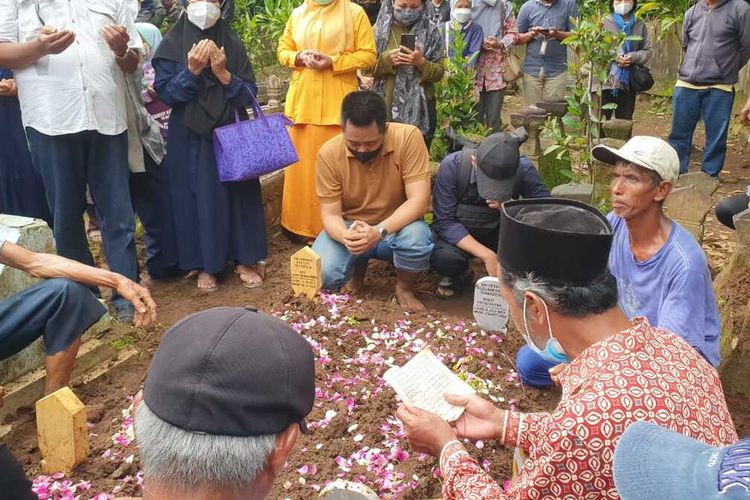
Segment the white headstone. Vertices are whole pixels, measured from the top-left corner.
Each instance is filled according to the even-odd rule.
[[[480,328],[486,331],[505,332],[507,325],[509,313],[508,305],[500,294],[500,285],[497,277],[487,276],[478,280],[475,286],[473,310],[473,314],[476,321]]]

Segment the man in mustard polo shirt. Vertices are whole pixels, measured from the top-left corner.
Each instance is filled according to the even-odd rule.
[[[430,229],[422,219],[430,200],[430,177],[428,152],[420,131],[412,125],[386,122],[386,103],[380,95],[371,91],[357,91],[346,96],[342,105],[342,133],[325,143],[319,151],[317,170],[317,189],[324,228],[311,248],[321,257],[323,289],[336,290],[351,279],[356,267],[360,272],[353,283],[355,289],[360,287],[368,259],[373,258],[393,262],[397,273],[396,297],[403,308],[413,311],[424,310],[424,306],[415,295],[414,285],[420,274],[428,269],[433,245]]]

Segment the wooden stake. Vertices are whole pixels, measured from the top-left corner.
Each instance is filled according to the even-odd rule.
[[[42,458],[41,464],[42,472],[46,474],[61,472],[67,474],[87,459],[89,449],[86,407],[77,397],[69,387],[64,387],[36,402],[36,411],[38,444]]]
[[[293,292],[297,295],[304,294],[311,299],[315,297],[322,285],[321,266],[320,257],[310,248],[306,246],[291,256],[291,281]]]

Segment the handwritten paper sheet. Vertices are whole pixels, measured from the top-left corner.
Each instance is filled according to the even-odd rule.
[[[461,379],[447,367],[433,354],[429,348],[425,348],[403,366],[390,368],[384,375],[384,380],[391,385],[402,400],[407,404],[435,414],[449,422],[456,421],[465,409],[450,404],[444,399],[443,394],[474,394],[475,390]]]

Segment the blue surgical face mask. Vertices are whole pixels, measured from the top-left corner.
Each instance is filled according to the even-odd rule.
[[[528,346],[544,360],[554,363],[568,363],[571,361],[555,337],[553,336],[551,326],[547,304],[543,301],[547,321],[549,337],[544,350],[540,349],[534,342],[530,334],[526,312],[527,302],[527,298],[524,296],[523,311],[523,317],[525,332],[523,336]]]
[[[422,7],[414,9],[409,8],[403,9],[394,7],[394,18],[397,23],[402,26],[408,27],[414,25],[419,19],[422,13]]]

